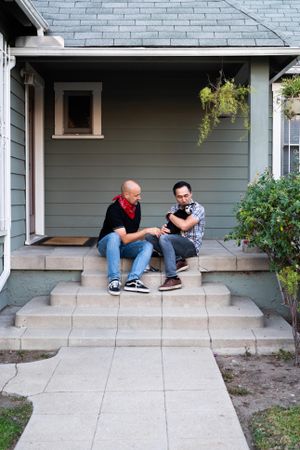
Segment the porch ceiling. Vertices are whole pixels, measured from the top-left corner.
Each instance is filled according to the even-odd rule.
[[[30,61],[36,70],[46,79],[53,79],[70,80],[70,78],[83,79],[90,80],[94,75],[99,79],[99,72],[114,72],[118,71],[131,72],[198,72],[203,75],[210,74],[217,74],[223,68],[227,77],[232,77],[236,75],[244,64],[248,62],[240,58],[234,58],[224,61],[220,58],[209,58],[205,59],[193,58],[185,58],[184,60],[177,58],[170,58],[166,59],[158,58],[108,58],[97,60],[88,60],[80,58],[66,60],[44,59],[40,59]]]
[[[26,57],[17,57],[19,62],[30,62],[40,74],[46,78],[58,79],[60,77],[70,79],[70,74],[77,79],[80,77],[90,79],[92,72],[99,74],[99,71],[113,72],[114,71],[139,71],[143,72],[154,71],[199,72],[199,74],[217,74],[223,67],[227,77],[235,77],[243,65],[250,63],[251,58],[239,56],[224,57],[220,56],[204,57],[189,56],[183,57],[173,56],[149,57],[99,57],[67,57],[43,56],[36,57],[32,56]],[[276,56],[269,56],[270,68],[270,79],[290,64],[295,59],[295,55],[278,55]]]

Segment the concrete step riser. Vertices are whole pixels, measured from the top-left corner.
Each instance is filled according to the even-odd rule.
[[[55,316],[51,315],[44,314],[46,315],[36,315],[32,316],[28,315],[16,315],[15,325],[16,327],[39,328],[70,328],[72,325],[72,319],[71,315],[69,316]]]
[[[106,276],[101,273],[87,272],[83,272],[81,278],[81,285],[85,287],[103,288],[107,288],[108,281]],[[152,290],[157,290],[160,285],[164,282],[165,278],[163,274],[159,273],[160,274],[145,274],[142,278],[143,283]],[[201,286],[201,274],[200,272],[197,274],[193,274],[183,273],[179,274],[182,282],[183,287],[192,288]],[[122,274],[121,281],[123,287],[127,279],[127,274]]]
[[[75,296],[73,295],[61,295],[57,294],[50,297],[50,304],[53,306],[66,306],[99,307],[117,307],[120,301],[120,306],[129,307],[157,307],[161,305],[161,301],[166,306],[178,307],[183,308],[195,306],[204,306],[206,302],[210,305],[216,308],[230,305],[230,299],[227,295],[219,296],[212,295],[208,296],[193,294],[187,296],[182,291],[182,295],[167,296],[156,294],[139,295],[133,294],[133,296],[127,297],[122,294],[119,300],[119,296],[115,296],[99,294],[84,294]]]
[[[107,272],[107,263],[106,258],[101,257],[97,255],[96,250],[93,256],[86,257],[84,261],[84,270],[90,270],[92,271],[97,270]],[[165,268],[164,262],[162,258],[152,257],[150,263],[150,265],[164,272]],[[188,264],[190,270],[199,270],[199,260],[197,256],[192,258],[188,258]],[[132,260],[124,258],[122,258],[120,267],[122,271],[129,271],[132,266]]]
[[[104,329],[108,328],[131,329],[141,329],[148,330],[164,328],[169,329],[182,329],[191,330],[195,329],[204,330],[208,329],[208,320],[210,329],[231,329],[258,328],[263,326],[263,321],[261,317],[224,317],[220,318],[208,317],[206,315],[192,316],[174,316],[166,315],[162,317],[161,315],[145,315],[139,316],[122,314],[117,317],[117,310],[114,315],[82,314],[72,316],[55,316],[51,315],[37,316],[16,316],[16,327],[41,328],[68,328],[68,327],[89,329],[90,328],[100,328]]]

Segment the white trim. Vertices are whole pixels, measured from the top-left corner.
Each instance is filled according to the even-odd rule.
[[[60,56],[64,57],[71,56],[79,57],[100,56],[113,57],[122,56],[126,57],[131,56],[135,57],[176,56],[189,57],[194,56],[198,57],[203,56],[209,57],[214,56],[240,56],[244,57],[251,56],[279,56],[281,55],[300,56],[300,47],[211,47],[207,48],[203,47],[193,48],[186,47],[172,48],[146,48],[142,47],[136,48],[131,47],[129,48],[111,48],[77,47],[55,48],[39,48],[15,47],[10,50],[14,56]]]
[[[39,35],[43,35],[44,33],[49,27],[48,23],[46,22],[42,16],[29,0],[15,0],[19,7],[26,15],[33,25],[36,27],[38,36]]]
[[[3,172],[4,184],[3,188],[4,192],[1,199],[3,208],[4,220],[2,226],[2,235],[4,238],[3,270],[0,276],[0,291],[3,289],[10,275],[11,265],[11,259],[10,255],[11,251],[11,123],[10,98],[11,94],[10,90],[11,82],[10,84],[11,73],[10,73],[16,62],[15,59],[10,56],[10,49],[4,39],[3,35],[0,32],[0,59],[1,63],[0,67],[1,73],[0,96],[2,99],[1,103],[2,107],[2,113],[1,134],[2,136],[0,148],[3,164],[2,168]]]
[[[71,140],[78,139],[104,139],[104,135],[77,135],[75,134],[69,135],[65,134],[67,135],[52,135],[52,138],[55,139],[63,139],[68,140],[73,139]]]
[[[101,131],[102,126],[101,121],[101,102],[102,82],[54,82],[55,98],[55,132],[52,138],[57,139],[65,138],[68,139],[96,139],[103,138]],[[64,91],[91,91],[93,100],[92,103],[92,131],[88,134],[83,134],[77,133],[71,134],[69,131],[65,134],[64,125]]]
[[[35,163],[34,172],[35,194],[35,234],[44,236],[45,230],[45,189],[44,185],[45,181],[44,172],[44,81],[40,75],[27,63],[26,68],[21,71],[21,75],[24,77],[25,89],[25,113],[26,169],[26,237],[25,244],[28,245],[32,243],[32,237],[30,234],[30,214],[29,171],[29,143],[28,138],[29,134],[28,123],[29,112],[28,107],[28,86],[33,85],[35,94],[34,99],[34,112],[33,116],[34,124],[34,134],[33,138],[34,144],[34,155]]]
[[[275,179],[281,178],[281,159],[282,137],[282,118],[281,95],[281,83],[272,83],[273,101],[273,125],[272,148],[272,172]]]

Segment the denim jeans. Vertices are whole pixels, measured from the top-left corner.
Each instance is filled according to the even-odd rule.
[[[151,243],[156,251],[162,254],[164,258],[166,277],[172,277],[176,276],[176,260],[183,258],[186,258],[196,256],[196,250],[194,244],[187,238],[177,234],[168,234],[162,235],[158,238],[149,234],[148,233],[145,237],[146,240]]]
[[[146,241],[137,241],[126,244],[123,244],[120,237],[116,232],[112,232],[102,238],[98,244],[98,250],[99,254],[107,259],[107,264],[108,278],[109,282],[115,279],[120,280],[120,258],[127,258],[134,260],[128,276],[128,281],[140,278],[149,262],[152,254],[153,247],[151,243]]]

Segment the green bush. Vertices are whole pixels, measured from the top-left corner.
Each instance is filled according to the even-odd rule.
[[[276,271],[285,295],[286,302],[290,308],[293,324],[294,337],[296,350],[296,363],[298,364],[299,337],[297,333],[297,313],[299,309],[298,298],[300,279],[300,174],[291,174],[276,180],[266,171],[256,180],[249,185],[245,195],[237,206],[236,211],[237,226],[225,239],[235,239],[239,245],[244,238],[249,242],[249,246],[257,246],[269,256],[272,269]]]

